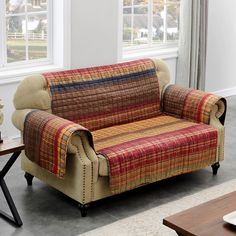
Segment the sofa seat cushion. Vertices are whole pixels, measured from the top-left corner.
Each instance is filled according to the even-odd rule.
[[[104,156],[99,158],[100,169],[99,172],[102,176],[107,175],[111,178],[113,174],[121,177],[114,182],[115,186],[118,182],[126,181],[132,179],[130,186],[124,187],[124,191],[128,190],[148,182],[153,182],[168,177],[206,167],[215,162],[217,150],[217,130],[210,126],[205,124],[195,123],[182,119],[180,119],[166,115],[162,115],[157,117],[131,123],[106,128],[92,132],[94,140],[96,151]],[[136,178],[138,170],[140,176]],[[120,189],[116,191],[121,192]]]

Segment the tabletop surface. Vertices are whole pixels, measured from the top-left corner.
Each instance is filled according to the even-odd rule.
[[[12,139],[8,138],[3,138],[3,143],[0,144],[0,156],[1,156],[15,152],[21,151],[24,150],[24,146],[25,147],[21,140],[21,138]]]
[[[236,235],[236,226],[229,224],[223,221],[223,216],[232,212],[236,210],[236,191],[231,193],[202,204],[198,206],[189,209],[176,214],[172,216],[168,217],[163,220],[163,224],[180,233],[186,236],[194,235],[209,236],[231,236]]]

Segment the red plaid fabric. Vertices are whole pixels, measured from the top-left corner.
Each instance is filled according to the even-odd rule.
[[[109,169],[109,178],[111,191],[115,194],[130,190],[139,186],[180,174],[200,169],[215,163],[217,147],[217,130],[208,125],[195,123],[190,122],[182,119],[178,119],[170,116],[163,115],[158,117],[145,120],[98,130],[93,132],[95,146],[97,151],[107,158]]]
[[[69,141],[72,135],[76,132],[80,131],[89,132],[83,127],[70,121],[64,119],[43,111],[36,110],[29,113],[25,119],[23,136],[25,147],[25,153],[28,158],[43,168],[56,175],[57,177],[62,178],[64,177],[66,170],[66,163],[67,149]]]
[[[52,99],[52,113],[58,116],[72,121],[78,123],[92,131],[106,127],[112,126],[118,124],[126,123],[149,118],[160,114],[160,101],[159,82],[157,76],[156,69],[153,61],[149,59],[140,60],[112,65],[83,69],[74,70],[59,72],[47,73],[43,74],[47,82],[49,91]]]
[[[184,88],[177,85],[171,85],[167,87],[164,93],[163,99],[162,104],[163,102],[163,110],[166,114],[173,115],[179,118],[187,119],[191,121],[204,123],[209,125],[210,118],[210,114],[214,105],[223,98],[218,96],[198,90]]]
[[[176,117],[160,114],[160,98],[159,85],[155,66],[152,60],[147,59],[107,66],[44,74],[52,100],[52,111],[54,115],[41,111],[35,111],[28,114],[25,120],[24,137],[27,157],[42,167],[61,178],[65,175],[67,149],[70,138],[74,132],[87,132],[93,148],[92,136],[88,129],[92,131],[94,137],[96,150],[108,159],[110,187],[113,193],[120,193],[151,182],[199,169],[214,163],[216,159],[217,147],[217,130],[208,125],[212,108],[221,98],[211,94],[191,89],[186,89],[173,85],[168,87],[164,92],[163,105],[163,111]]]

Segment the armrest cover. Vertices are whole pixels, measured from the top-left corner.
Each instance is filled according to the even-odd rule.
[[[87,129],[77,124],[54,115],[43,111],[35,110],[28,113],[25,118],[24,124],[23,137],[25,145],[25,153],[28,158],[32,161],[36,163],[43,168],[54,174],[60,178],[64,177],[66,169],[66,159],[68,146],[71,140],[72,136],[76,135],[77,132],[85,132],[93,148],[92,135]]]
[[[195,122],[202,122],[200,123],[210,124],[211,111],[213,113],[213,109],[216,105],[218,107],[217,111],[214,110],[216,117],[220,120],[221,124],[224,124],[225,115],[226,111],[226,100],[223,98],[213,94],[204,92],[199,90],[183,88],[183,87],[176,85],[169,85],[165,90],[163,95],[162,104],[163,108],[163,112],[177,117],[189,120]]]

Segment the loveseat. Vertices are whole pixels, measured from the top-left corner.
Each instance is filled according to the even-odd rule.
[[[32,185],[32,178],[36,177],[51,186],[57,189],[78,202],[82,216],[86,216],[89,203],[112,195],[117,194],[151,183],[174,176],[212,166],[213,174],[217,174],[219,164],[224,158],[224,122],[226,110],[226,99],[202,91],[181,87],[177,85],[169,85],[170,77],[168,68],[164,61],[156,59],[143,59],[135,61],[106,66],[57,72],[29,76],[22,81],[18,87],[14,97],[14,105],[16,109],[12,117],[13,124],[21,131],[27,150],[21,156],[21,163],[28,185]]]

